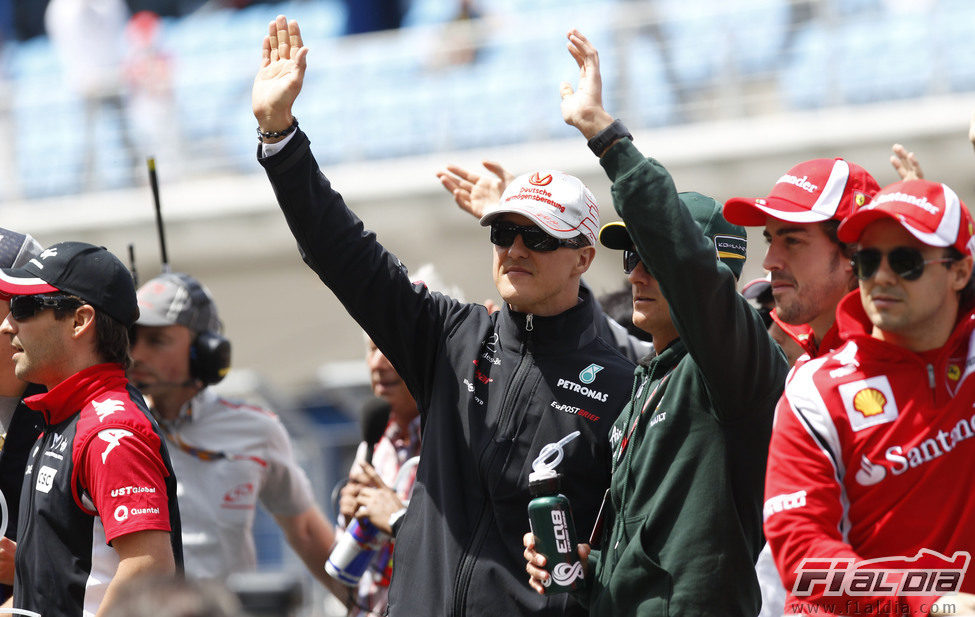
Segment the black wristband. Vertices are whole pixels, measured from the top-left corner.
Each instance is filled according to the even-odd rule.
[[[402,526],[406,511],[406,507],[404,507],[390,515],[390,525],[392,532],[392,536],[395,538],[398,534],[399,530]]]
[[[597,157],[601,157],[606,150],[616,141],[622,138],[627,137],[633,140],[632,136],[623,124],[619,119],[615,119],[612,123],[588,141],[587,144],[590,149]]]
[[[284,137],[295,131],[298,127],[298,122],[296,117],[293,117],[292,123],[285,129],[281,131],[272,131],[268,132],[262,131],[260,127],[257,127],[257,131],[259,138],[262,142],[266,139]]]

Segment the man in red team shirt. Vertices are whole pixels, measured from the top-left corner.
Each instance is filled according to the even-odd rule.
[[[839,240],[859,243],[851,261],[860,289],[847,295],[837,307],[837,333],[844,342],[837,349],[796,368],[777,409],[766,477],[765,532],[779,572],[789,592],[785,614],[932,615],[935,601],[948,594],[975,549],[975,508],[965,482],[975,450],[975,346],[969,342],[975,327],[972,285],[973,222],[967,208],[947,185],[923,180],[912,180],[889,185],[839,226]],[[918,569],[913,579],[882,572],[884,567]],[[965,593],[944,600],[970,611],[970,597]],[[968,577],[960,590],[975,592],[975,578]],[[912,590],[922,578],[940,583]],[[873,559],[855,577],[854,564]]]
[[[731,223],[744,226],[764,226],[763,234],[768,245],[762,267],[769,271],[775,308],[772,314],[774,323],[770,331],[777,340],[793,339],[811,358],[829,351],[838,343],[834,321],[836,304],[856,285],[849,264],[849,247],[837,238],[836,230],[841,220],[869,200],[879,189],[877,182],[863,167],[840,158],[830,159],[823,158],[798,163],[781,175],[766,198],[731,198],[724,204],[723,215]]]
[[[49,247],[21,268],[0,269],[0,294],[10,298],[10,313],[0,326],[0,334],[8,335],[17,378],[46,386],[49,392],[24,399],[27,404],[44,415],[45,426],[28,459],[22,494],[15,565],[13,606],[43,615],[82,616],[85,598],[104,593],[98,615],[110,605],[119,583],[143,573],[172,573],[182,561],[175,482],[166,448],[138,391],[127,382],[128,333],[139,314],[132,277],[118,259],[104,248],[80,242],[64,242]],[[90,579],[92,549],[97,541],[110,543],[119,560],[116,571],[108,581]]]

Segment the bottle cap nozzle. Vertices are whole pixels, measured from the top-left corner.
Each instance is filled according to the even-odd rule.
[[[537,474],[541,477],[545,471],[552,471],[562,460],[564,456],[564,448],[567,444],[580,435],[580,431],[577,430],[567,435],[557,442],[547,444],[542,447],[538,455],[532,464],[533,474]]]

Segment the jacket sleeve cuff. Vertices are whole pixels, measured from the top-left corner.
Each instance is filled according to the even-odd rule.
[[[263,144],[258,143],[257,152],[258,162],[266,169],[267,173],[278,175],[285,173],[301,160],[305,153],[309,150],[310,142],[306,134],[299,127],[288,142],[279,152],[268,156],[263,156]]]
[[[624,175],[645,161],[643,154],[637,149],[629,138],[622,138],[607,150],[600,159],[600,163],[606,172],[608,177],[614,182],[620,177]]]

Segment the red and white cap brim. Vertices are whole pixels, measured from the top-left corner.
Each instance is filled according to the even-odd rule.
[[[43,293],[50,293],[59,291],[57,288],[23,269],[0,269],[0,298],[7,299],[14,296],[23,295],[31,295]]]
[[[850,173],[850,166],[845,160],[837,159],[832,164],[829,175],[821,191],[812,204],[801,203],[776,195],[781,180],[766,198],[751,199],[747,198],[732,198],[727,201],[723,209],[723,216],[731,223],[746,226],[759,226],[764,225],[768,217],[792,223],[805,224],[821,222],[835,218],[843,199]],[[792,187],[782,187],[782,193]]]

